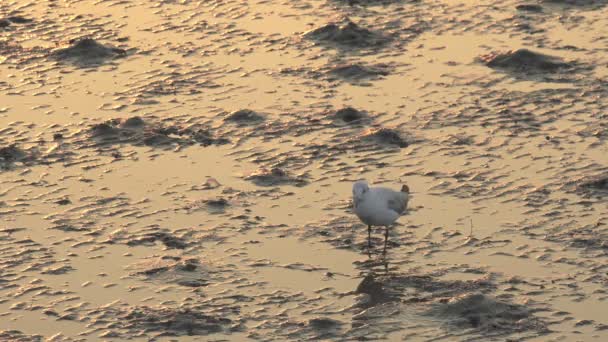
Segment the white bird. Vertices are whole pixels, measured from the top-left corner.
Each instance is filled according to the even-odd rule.
[[[368,225],[368,248],[371,249],[371,234],[372,226],[385,226],[385,232],[384,253],[386,253],[389,227],[406,211],[409,198],[409,186],[403,185],[400,191],[395,191],[391,189],[382,187],[372,187],[371,189],[366,181],[356,181],[353,186],[353,208],[354,212],[362,222]]]

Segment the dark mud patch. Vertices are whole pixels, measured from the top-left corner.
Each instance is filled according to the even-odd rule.
[[[40,335],[29,335],[22,332],[18,330],[4,330],[0,332],[0,341],[23,342],[41,342],[45,339]]]
[[[124,57],[128,54],[125,49],[104,45],[91,38],[82,38],[80,39],[75,39],[70,41],[68,47],[56,49],[51,52],[51,55],[58,60],[65,60],[74,62],[78,64],[97,64],[106,60]]]
[[[123,243],[129,246],[154,246],[159,243],[163,245],[168,249],[184,249],[193,244],[190,239],[193,234],[193,232],[187,229],[175,231],[171,231],[167,229],[161,229],[157,227],[151,227],[142,232],[134,233],[130,233],[124,230],[114,231],[105,243]]]
[[[105,334],[112,334],[109,336],[129,339],[144,336],[151,338],[164,336],[205,336],[223,331],[232,323],[230,319],[206,312],[200,305],[193,306],[187,305],[177,308],[158,306],[154,307],[144,306],[127,306],[123,307],[105,307],[88,311],[84,319],[91,320],[90,326],[104,325]],[[108,322],[113,322],[109,327]]]
[[[331,67],[328,72],[329,75],[336,76],[346,80],[359,81],[365,79],[376,79],[389,74],[389,69],[387,65],[381,64],[370,66],[362,64],[342,64]]]
[[[323,317],[318,317],[307,320],[309,321],[299,323],[302,327],[289,335],[292,339],[323,340],[335,339],[341,337],[343,333],[342,330],[343,322],[334,319]]]
[[[443,271],[438,271],[428,274],[392,274],[384,275],[371,273],[365,276],[354,293],[365,294],[369,297],[359,306],[367,307],[391,301],[415,303],[431,303],[440,300],[446,300],[450,298],[473,292],[482,293],[488,293],[495,290],[496,286],[491,280],[490,276],[487,276],[473,280],[444,280],[439,278],[446,273]],[[413,288],[415,292],[411,291]]]
[[[608,173],[605,174],[589,177],[584,178],[578,181],[576,187],[577,192],[589,196],[604,196],[608,195]]]
[[[598,223],[551,233],[547,234],[545,238],[548,241],[561,243],[573,248],[581,249],[587,252],[598,252],[604,256],[608,255],[608,229],[600,221]]]
[[[317,318],[313,318],[308,321],[308,325],[312,328],[318,330],[325,330],[338,328],[342,323],[342,322],[332,319],[319,317]]]
[[[473,280],[447,280],[439,279],[440,273],[434,273],[432,274],[399,274],[387,277],[381,277],[380,280],[385,288],[395,295],[407,293],[407,288],[412,288],[428,296],[420,297],[415,295],[405,300],[424,301],[449,298],[472,292],[488,293],[495,290],[496,286],[489,277],[485,277]]]
[[[280,69],[280,76],[287,75],[301,77],[316,80],[323,80],[333,84],[339,82],[347,82],[353,85],[362,86],[371,86],[370,81],[378,80],[390,74],[395,68],[395,63],[386,63],[370,64],[354,62],[345,62],[341,63],[332,63],[319,68],[303,67],[298,67],[284,68]]]
[[[365,276],[356,288],[355,293],[359,294],[363,294],[367,295],[366,299],[359,302],[359,305],[364,307],[377,305],[377,304],[389,301],[394,298],[384,288],[383,284],[377,280],[373,274],[370,274]]]
[[[373,6],[388,5],[400,3],[409,3],[407,4],[415,3],[419,3],[421,0],[334,0],[335,2],[345,4],[351,6]]]
[[[548,332],[547,323],[534,314],[545,309],[534,309],[521,304],[514,304],[502,299],[498,300],[492,295],[498,288],[494,281],[494,276],[479,269],[463,268],[458,269],[462,272],[480,274],[480,278],[468,280],[459,280],[441,279],[445,275],[457,269],[442,269],[423,274],[408,273],[379,275],[366,277],[359,287],[367,288],[363,293],[375,293],[377,298],[390,298],[390,300],[379,301],[379,305],[368,299],[369,305],[359,305],[364,310],[354,316],[356,320],[378,320],[385,323],[388,317],[398,315],[402,310],[423,317],[432,317],[433,321],[443,321],[445,326],[464,330],[466,335],[472,338],[486,338],[494,336],[539,336]],[[452,331],[449,336],[456,337]],[[456,336],[463,337],[458,332]]]
[[[381,33],[364,28],[345,18],[343,21],[335,23],[329,23],[325,25],[307,32],[304,35],[305,38],[311,39],[322,43],[335,45],[343,47],[360,48],[381,46],[387,43],[390,39],[389,37],[381,34]]]
[[[255,171],[248,175],[243,178],[248,180],[259,186],[266,186],[289,185],[300,187],[307,185],[309,183],[306,175],[302,174],[294,175],[280,168],[274,168],[269,169],[263,168]]]
[[[15,144],[10,144],[4,147],[0,147],[0,169],[5,168],[9,166],[14,163],[25,163],[32,162],[35,158],[33,153],[20,148]]]
[[[543,7],[541,5],[537,4],[531,4],[533,3],[529,4],[521,4],[516,6],[516,9],[520,11],[530,12],[535,13],[539,13],[543,11]]]
[[[27,24],[33,22],[33,20],[29,18],[27,18],[20,16],[10,16],[2,19],[0,19],[0,28],[5,28],[10,26],[13,24],[19,24],[17,25],[23,24]]]
[[[548,332],[546,323],[533,315],[533,311],[521,305],[503,302],[487,295],[476,293],[465,294],[451,298],[446,301],[436,303],[432,309],[427,312],[427,315],[434,316],[445,320],[448,324],[465,329],[473,328],[484,334],[484,336],[494,336],[507,335],[520,332],[535,331],[542,333]]]
[[[149,119],[145,120],[140,117],[133,117],[125,119],[112,119],[105,122],[91,125],[88,131],[88,135],[94,141],[95,145],[130,144],[137,146],[148,146],[157,147],[171,145],[185,146],[198,144],[202,146],[217,145],[225,144],[229,142],[227,139],[214,137],[210,130],[202,126],[181,124],[167,125]]]
[[[542,0],[542,3],[544,3],[552,5],[571,6],[576,7],[582,7],[602,5],[606,5],[608,2],[605,0]]]
[[[517,72],[535,73],[538,74],[553,73],[565,69],[569,69],[573,67],[573,63],[565,62],[560,58],[539,53],[526,49],[517,49],[519,50],[504,52],[495,52],[484,56],[480,56],[480,59],[487,67]]]

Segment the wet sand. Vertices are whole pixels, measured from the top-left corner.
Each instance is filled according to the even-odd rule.
[[[602,341],[607,339],[608,209],[607,41],[608,1],[465,1],[333,0],[268,2],[210,1],[66,0],[49,2],[10,0],[0,2],[0,219],[0,341],[173,340],[463,340]],[[397,189],[405,182],[415,192],[408,211],[391,233],[387,256],[382,256],[383,229],[374,230],[372,256],[368,256],[366,227],[351,213],[351,184],[360,178]]]

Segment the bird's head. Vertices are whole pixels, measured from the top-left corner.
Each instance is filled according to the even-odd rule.
[[[362,195],[369,190],[369,186],[367,182],[364,180],[354,182],[352,191],[355,198],[359,198]]]
[[[410,191],[409,186],[405,184],[404,184],[401,189],[401,192],[405,193],[409,193]]]

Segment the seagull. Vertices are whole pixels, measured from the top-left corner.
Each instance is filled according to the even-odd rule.
[[[371,249],[371,234],[372,226],[385,226],[384,254],[386,254],[389,227],[406,211],[410,192],[408,185],[403,185],[400,192],[388,188],[380,187],[369,187],[368,183],[364,180],[355,182],[352,189],[353,195],[353,208],[354,212],[361,221],[368,226],[368,249]]]

